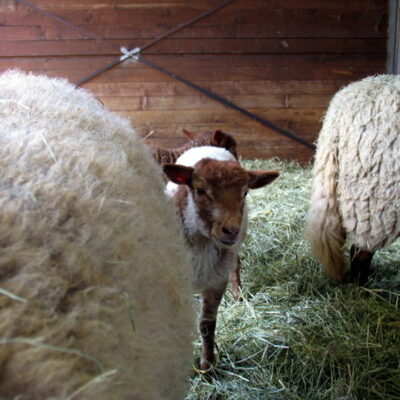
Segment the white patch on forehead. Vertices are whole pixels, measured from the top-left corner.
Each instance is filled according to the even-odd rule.
[[[212,146],[201,146],[192,148],[185,152],[177,159],[176,164],[179,164],[187,166],[194,166],[196,163],[205,158],[210,158],[215,160],[224,161],[237,161],[233,154],[227,150],[223,148]]]
[[[185,152],[176,160],[176,164],[193,167],[196,163],[205,158],[209,158],[220,161],[233,161],[237,162],[236,158],[228,150],[214,146],[200,146],[189,149]],[[173,197],[176,193],[178,188],[178,184],[172,182],[168,182],[166,186],[165,193],[169,198]]]

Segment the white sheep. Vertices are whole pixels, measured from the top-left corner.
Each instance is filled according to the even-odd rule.
[[[245,200],[248,190],[262,187],[273,181],[280,174],[275,171],[248,171],[241,167],[234,155],[226,149],[212,146],[191,148],[179,157],[175,164],[164,164],[164,171],[171,181],[167,184],[166,193],[176,206],[182,221],[186,240],[192,255],[192,281],[195,290],[201,293],[203,301],[200,319],[200,331],[202,338],[202,350],[199,368],[206,371],[214,362],[214,335],[218,308],[226,288],[231,273],[237,266],[239,250],[247,229],[247,215]]]
[[[327,111],[319,137],[314,169],[314,179],[310,207],[307,222],[307,233],[315,255],[324,266],[328,274],[334,281],[341,282],[345,277],[343,254],[342,250],[347,236],[351,245],[351,279],[364,283],[368,280],[368,271],[373,252],[391,243],[399,236],[400,228],[399,208],[400,200],[400,76],[380,75],[367,78],[349,85],[339,91],[332,100]]]
[[[85,91],[76,89],[66,81],[39,76],[27,75],[13,71],[0,75],[0,399],[101,399],[136,400],[183,399],[192,360],[193,316],[189,270],[190,258],[185,246],[180,222],[165,196],[162,173],[127,121],[105,110],[103,106]]]

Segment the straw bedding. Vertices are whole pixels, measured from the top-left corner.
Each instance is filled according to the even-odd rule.
[[[397,242],[376,254],[373,263],[373,278],[367,286],[361,287],[351,284],[336,286],[329,281],[313,256],[304,234],[305,221],[312,184],[311,169],[296,164],[271,160],[244,162],[245,168],[263,168],[281,171],[281,176],[270,186],[249,193],[249,225],[248,236],[241,253],[243,282],[242,301],[235,301],[228,293],[221,305],[216,340],[219,346],[217,365],[210,377],[193,372],[190,391],[186,399],[195,400],[261,399],[266,400],[398,400],[400,392],[400,246]]]

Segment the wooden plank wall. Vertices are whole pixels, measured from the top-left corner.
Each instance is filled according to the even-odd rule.
[[[387,40],[388,0],[236,0],[226,7],[144,51],[149,60],[226,98],[311,142],[316,139],[329,98],[343,85],[371,74],[385,72]],[[273,156],[307,162],[312,155],[312,151],[205,97],[194,90],[140,63],[129,61],[103,74],[84,85],[108,107],[132,119],[134,126],[143,137],[150,135],[146,140],[164,146],[173,146],[182,142],[182,128],[194,131],[221,129],[234,135],[238,141],[240,154],[247,158],[268,158]],[[119,52],[101,42],[85,39],[81,34],[13,0],[1,0],[0,5],[0,71],[15,67],[25,70],[66,78],[74,82],[117,57]],[[218,4],[218,0],[30,0],[36,5],[115,44],[133,48]]]

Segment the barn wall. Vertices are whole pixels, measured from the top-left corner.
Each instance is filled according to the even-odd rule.
[[[333,93],[343,85],[371,74],[385,73],[388,11],[388,0],[237,0],[222,9],[142,52],[149,60],[220,95],[281,127],[292,131],[309,142],[314,142],[321,125],[320,120]],[[194,131],[221,129],[234,135],[238,140],[240,154],[245,157],[296,159],[303,162],[310,159],[312,151],[209,99],[190,88],[139,62],[128,61],[82,85],[97,96],[109,108],[131,118],[137,130],[144,136],[151,135],[147,140],[162,146],[174,146],[182,141],[182,128]],[[75,81],[115,59],[119,51],[101,42],[86,39],[79,33],[13,0],[1,0],[0,5],[0,71],[15,67],[28,71],[41,72]],[[30,0],[36,5],[117,45],[133,48],[214,6],[217,0],[41,0]]]

